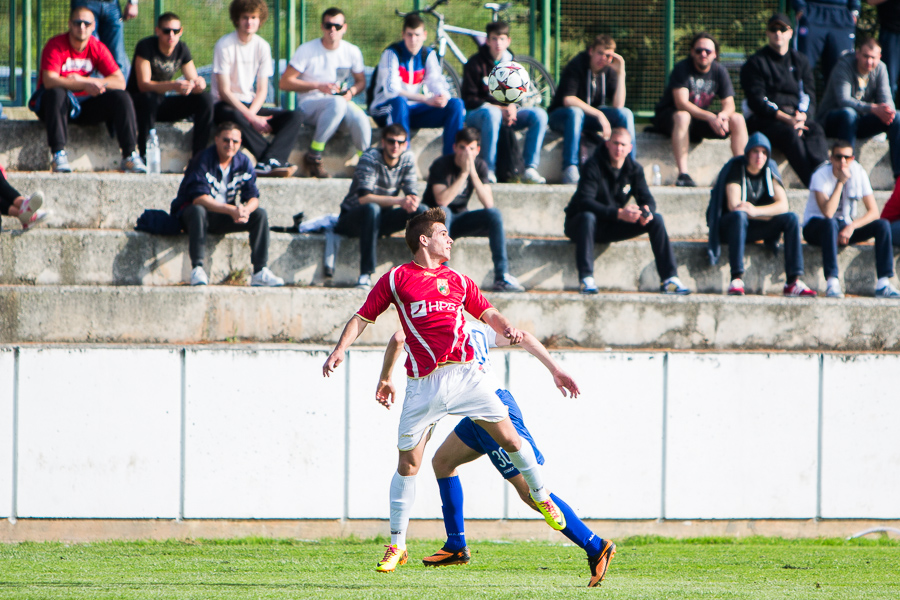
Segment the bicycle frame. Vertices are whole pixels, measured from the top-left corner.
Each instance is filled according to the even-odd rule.
[[[464,66],[467,62],[467,58],[451,38],[446,34],[451,33],[466,35],[474,39],[477,45],[480,46],[484,45],[485,36],[484,32],[450,25],[444,25],[442,15],[438,20],[438,24],[436,36],[437,49],[439,58],[443,60],[448,46],[453,54]]]

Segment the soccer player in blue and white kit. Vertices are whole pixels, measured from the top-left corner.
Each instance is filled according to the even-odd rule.
[[[423,559],[425,566],[443,566],[469,563],[471,555],[465,540],[463,509],[463,493],[457,470],[458,466],[475,460],[486,454],[503,477],[513,485],[523,502],[539,512],[529,493],[529,487],[524,478],[512,463],[507,454],[482,428],[467,417],[462,419],[435,453],[432,464],[440,491],[447,540],[441,550]],[[566,518],[566,527],[560,531],[587,553],[591,574],[588,587],[599,586],[616,551],[615,544],[594,534],[564,501],[551,493],[552,498]],[[481,322],[466,321],[464,328],[477,361],[489,375],[492,367],[488,349],[510,345],[509,341],[497,335],[495,331]],[[530,333],[522,332],[524,336],[520,345],[539,360],[551,373],[555,383],[565,397],[569,391],[573,398],[578,396],[579,390],[574,380],[560,367],[541,343]],[[386,350],[380,379],[376,393],[376,400],[387,408],[394,402],[395,392],[391,375],[405,342],[405,334],[398,330],[391,339]],[[496,394],[508,408],[510,417],[521,438],[532,446],[539,465],[544,465],[544,458],[525,424],[521,411],[511,393],[497,385]]]

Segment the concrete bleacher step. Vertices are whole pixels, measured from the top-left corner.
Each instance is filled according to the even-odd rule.
[[[18,173],[10,172],[9,181],[24,195],[40,189],[45,193],[47,207],[54,212],[47,223],[50,228],[82,228],[131,229],[144,208],[168,209],[181,181],[180,175],[145,176],[104,173],[60,175],[43,172]],[[503,213],[506,236],[563,236],[564,208],[575,191],[574,185],[544,185],[500,184],[493,186],[496,207]],[[339,211],[340,203],[351,186],[348,179],[259,179],[262,206],[266,207],[271,225],[292,225],[292,215],[302,211],[307,219]],[[709,199],[709,188],[680,188],[663,186],[651,188],[672,238],[694,239],[705,238],[708,232],[705,215]],[[809,194],[802,190],[789,190],[788,196],[792,212],[802,216]],[[4,229],[19,228],[17,219],[3,218]],[[879,191],[876,196],[879,206],[883,206],[891,192]],[[480,206],[476,198],[469,202],[472,209]],[[420,191],[424,192],[425,183],[420,181]]]
[[[186,235],[162,236],[112,230],[62,230],[40,229],[23,234],[3,235],[0,239],[0,284],[52,286],[57,285],[173,285],[188,281],[191,268]],[[359,247],[357,239],[343,239],[336,257],[334,278],[324,280],[325,235],[297,235],[272,233],[270,242],[269,267],[290,285],[324,285],[344,288],[355,284],[359,271]],[[509,239],[507,243],[510,270],[528,290],[559,292],[578,289],[579,283],[574,261],[574,245],[565,239]],[[660,283],[651,249],[645,238],[596,247],[595,277],[602,290],[656,292]],[[709,266],[705,242],[678,241],[674,245],[682,281],[696,292],[720,294],[726,292],[730,279],[726,245],[717,267]],[[213,284],[223,282],[239,270],[250,271],[248,235],[241,233],[210,237],[205,267]],[[780,294],[784,283],[783,253],[777,257],[759,243],[747,247],[745,283],[748,294]],[[874,249],[870,244],[841,249],[838,261],[846,293],[871,297],[875,282]],[[493,267],[487,238],[464,238],[455,242],[451,266],[473,278],[482,287],[489,290],[493,280]],[[379,242],[379,266],[376,276],[387,272],[391,266],[411,260],[403,238],[392,237]],[[820,249],[804,245],[805,281],[816,290],[825,290]]]
[[[0,163],[12,169],[24,171],[48,170],[50,157],[43,124],[34,120],[2,120],[0,124]],[[114,170],[118,167],[120,156],[116,143],[109,136],[105,126],[71,126],[67,151],[73,168],[78,171]],[[698,185],[711,186],[718,172],[731,156],[729,140],[705,140],[698,144],[691,144],[689,154],[689,171]],[[188,161],[191,144],[192,124],[183,122],[171,124],[161,123],[156,126],[160,137],[163,172],[181,173]],[[669,139],[658,134],[639,132],[637,136],[638,160],[644,167],[649,182],[653,163],[660,165],[664,185],[673,184],[677,175]],[[876,137],[861,143],[858,149],[859,160],[869,173],[874,189],[888,190],[893,188],[894,180],[888,154],[888,142]],[[331,174],[349,176],[356,161],[356,152],[348,135],[340,132],[329,141],[324,154],[324,166]],[[418,167],[424,178],[430,164],[441,152],[441,129],[422,129],[414,131],[410,147],[416,158]],[[548,130],[542,149],[539,170],[550,182],[561,182],[562,136]],[[289,159],[296,164],[302,164],[302,154],[308,150],[312,132],[310,128],[303,128]],[[773,156],[778,162],[787,183],[792,187],[802,186],[780,152],[776,151]],[[380,137],[377,130],[373,130],[373,143],[377,144]]]
[[[586,297],[573,293],[518,294],[487,294],[490,301],[517,325],[553,345],[595,348],[640,348],[809,351],[900,351],[900,320],[896,319],[897,302],[849,297],[843,300],[799,299],[759,296],[736,298],[700,294],[676,298],[652,294],[608,294]],[[0,286],[0,343],[194,343],[228,341],[285,342],[323,344],[323,349],[337,340],[347,319],[362,305],[366,293],[353,289],[290,288],[270,289],[223,286],[192,287],[30,286]],[[364,332],[359,345],[383,345],[400,325],[392,309]]]

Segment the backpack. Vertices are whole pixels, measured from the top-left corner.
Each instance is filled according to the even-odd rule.
[[[134,228],[137,231],[142,231],[148,233],[162,235],[176,235],[181,233],[182,227],[179,219],[173,216],[167,211],[156,209],[147,209],[140,215]]]
[[[505,125],[501,125],[498,135],[495,170],[495,174],[499,183],[504,183],[518,180],[524,172],[525,167],[520,145],[513,129]]]

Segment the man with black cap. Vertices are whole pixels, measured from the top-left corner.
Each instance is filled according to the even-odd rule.
[[[761,133],[755,133],[749,137],[743,156],[732,158],[721,170],[711,194],[707,217],[710,232],[708,247],[710,262],[715,266],[720,255],[720,242],[728,244],[732,280],[728,289],[728,295],[744,295],[744,249],[747,242],[764,241],[768,247],[776,249],[778,241],[784,234],[785,265],[786,283],[782,291],[786,297],[816,297],[816,292],[808,288],[799,278],[804,272],[799,219],[790,209],[784,187],[776,163],[770,158],[771,147],[768,139]]]
[[[769,43],[750,57],[741,69],[740,81],[746,97],[744,111],[749,132],[763,132],[774,146],[784,152],[790,164],[807,188],[814,170],[827,159],[827,146],[823,128],[807,115],[816,114],[814,80],[806,57],[789,47],[793,33],[788,16],[778,13],[769,18],[766,33]]]

